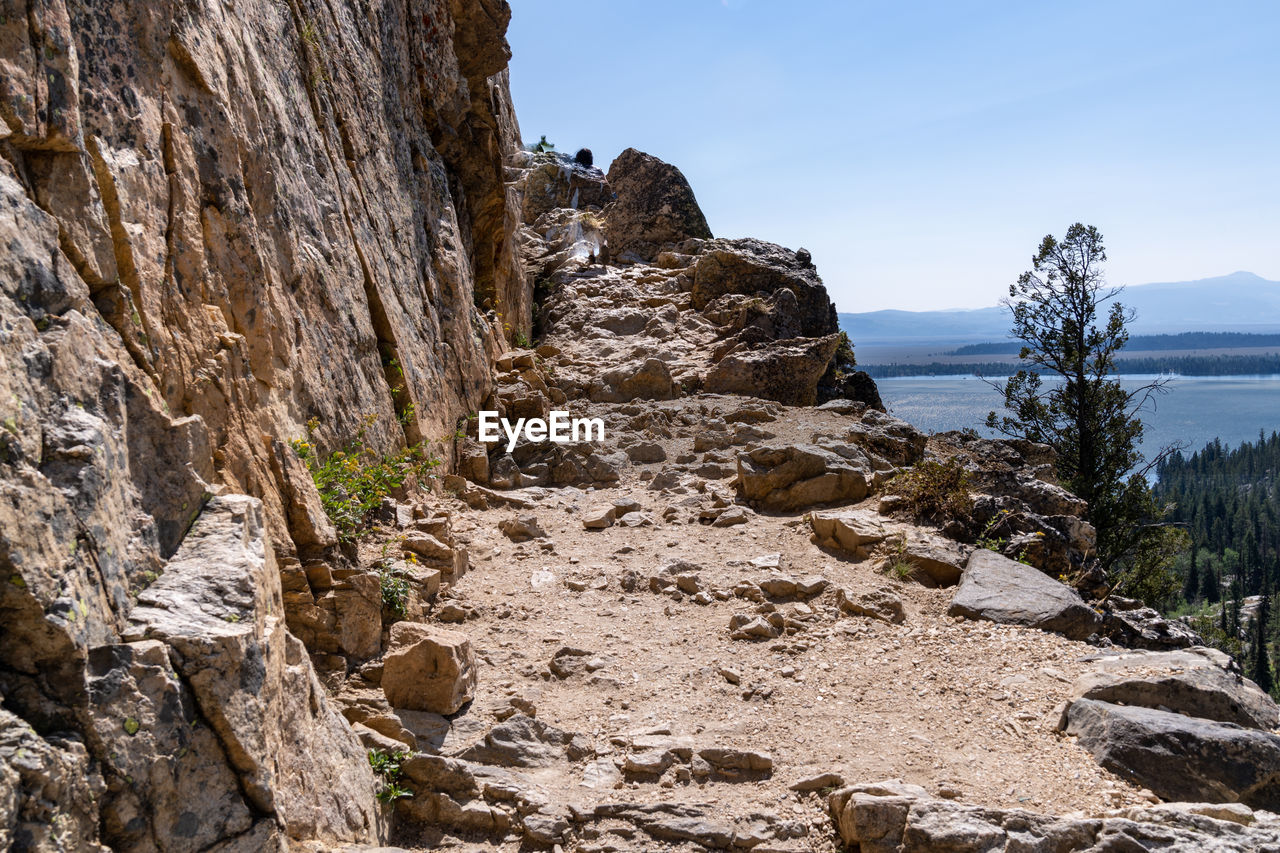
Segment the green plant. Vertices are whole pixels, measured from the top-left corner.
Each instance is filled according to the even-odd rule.
[[[296,439],[290,444],[308,466],[320,494],[322,506],[337,529],[340,540],[347,542],[355,541],[366,528],[369,515],[391,491],[402,486],[410,475],[422,476],[439,464],[439,459],[429,453],[424,442],[386,454],[379,454],[365,444],[366,431],[376,422],[376,415],[367,415],[352,442],[322,460],[312,439],[316,424],[314,420],[307,422],[307,439]]]
[[[541,153],[550,152],[555,149],[555,145],[547,140],[546,136],[542,135],[539,142],[531,145],[531,150],[535,153]]]
[[[407,615],[407,606],[410,589],[408,580],[392,573],[390,569],[380,569],[380,586],[383,605],[398,617],[402,619]]]
[[[524,349],[530,348],[531,344],[528,338],[523,331],[516,330],[514,334],[514,343],[517,348]]]
[[[1006,509],[1000,511],[984,529],[982,533],[977,539],[975,544],[979,548],[1002,553],[1009,541],[1009,536],[998,536],[997,532],[1009,521],[1010,511]]]
[[[973,502],[969,490],[969,475],[955,456],[943,461],[923,460],[891,481],[891,491],[903,498],[906,510],[915,518],[922,521],[942,521],[952,519],[969,519],[973,509]]]
[[[367,754],[371,768],[381,781],[377,796],[380,801],[387,803],[413,796],[413,792],[400,786],[401,764],[410,756],[407,751],[397,751],[391,752],[374,749]]]
[[[913,575],[917,567],[906,551],[907,541],[905,535],[899,537],[882,568],[883,572],[892,576],[898,580],[905,580]]]

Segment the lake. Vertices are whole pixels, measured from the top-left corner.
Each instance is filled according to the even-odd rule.
[[[1187,442],[1189,454],[1218,437],[1230,447],[1258,438],[1259,430],[1280,430],[1280,376],[1234,377],[1177,377],[1167,386],[1168,392],[1155,398],[1154,411],[1145,411],[1142,416],[1146,429],[1141,447],[1149,459],[1160,448],[1176,441]],[[888,411],[930,433],[971,427],[986,435],[992,434],[982,426],[989,410],[1001,410],[1001,395],[982,380],[972,376],[954,377],[913,377],[875,380]],[[1122,386],[1131,391],[1154,377],[1120,376]]]

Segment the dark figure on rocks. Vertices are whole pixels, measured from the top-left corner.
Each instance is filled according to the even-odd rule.
[[[586,167],[591,167],[593,164],[593,155],[590,149],[586,148],[582,148],[577,151],[574,157],[575,161],[579,164]]]

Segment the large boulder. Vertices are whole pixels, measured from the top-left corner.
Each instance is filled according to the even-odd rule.
[[[1072,639],[1085,639],[1096,632],[1102,620],[1098,613],[1086,605],[1075,591],[1031,567],[1017,562],[992,551],[980,549],[970,555],[948,613],[948,615],[1037,628],[1060,633]]]
[[[792,317],[789,323],[795,330],[795,336],[824,337],[838,332],[836,311],[821,280],[806,253],[793,252],[775,244],[753,239],[718,240],[703,246],[693,271],[693,307],[703,311],[714,301],[728,294],[767,297],[785,290],[790,290],[794,297],[788,310]]]
[[[775,510],[791,510],[822,504],[863,499],[868,494],[870,472],[865,468],[827,449],[808,444],[782,445],[773,444],[760,447],[739,455],[737,486],[742,497],[755,506]]]
[[[1163,799],[1217,802],[1237,802],[1272,811],[1280,810],[1280,737],[1252,729],[1156,709],[1116,705],[1089,699],[1078,699],[1067,709],[1065,729],[1105,768],[1151,790]]]
[[[791,405],[814,405],[817,401],[817,383],[824,373],[838,345],[838,334],[819,338],[799,338],[749,345],[740,344],[718,361],[707,373],[704,384],[705,390],[714,393],[738,394],[773,400]]]
[[[1193,649],[1185,651],[1146,652],[1142,651],[1106,657],[1095,663],[1094,668],[1077,678],[1072,688],[1071,700],[1089,699],[1117,704],[1170,710],[1181,714],[1263,730],[1272,730],[1280,726],[1280,706],[1253,682],[1225,668],[1219,658],[1222,654],[1206,649]]]
[[[615,200],[605,209],[606,231],[610,254],[617,260],[651,261],[663,247],[692,238],[711,238],[711,232],[689,184],[678,168],[630,147],[621,153],[611,164],[607,177],[608,184],[615,193]]]
[[[831,511],[816,511],[809,514],[809,521],[815,539],[821,546],[842,550],[858,558],[866,558],[870,548],[883,542],[890,535],[878,514],[870,511],[854,510],[835,510]]]
[[[476,657],[466,634],[418,623],[398,622],[391,627],[388,651],[384,658],[381,684],[388,702],[395,708],[446,714],[453,714],[474,697],[477,680]]]

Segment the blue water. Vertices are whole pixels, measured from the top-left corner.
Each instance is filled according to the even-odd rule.
[[[1141,448],[1149,457],[1173,442],[1185,442],[1190,453],[1217,438],[1230,447],[1257,438],[1260,430],[1280,430],[1280,376],[1234,376],[1230,377],[1176,377],[1141,415],[1146,428]],[[931,433],[971,427],[986,435],[991,433],[982,426],[989,410],[1001,411],[1001,396],[980,378],[968,376],[877,379],[882,398],[890,412]],[[1120,376],[1121,384],[1130,391],[1155,377],[1149,376]]]

